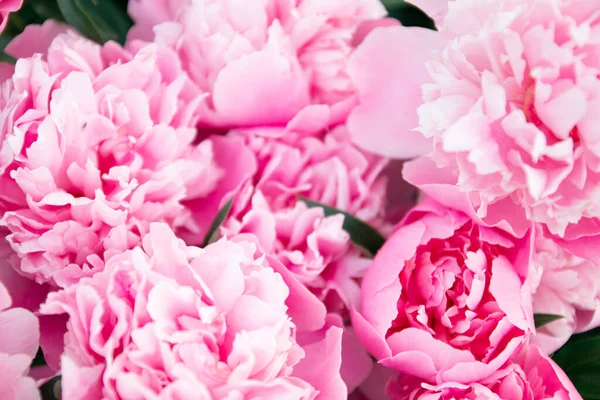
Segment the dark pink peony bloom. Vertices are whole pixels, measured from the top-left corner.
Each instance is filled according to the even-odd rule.
[[[411,211],[376,256],[364,277],[362,287],[362,309],[353,313],[353,324],[363,344],[383,365],[435,385],[447,382],[473,383],[491,375],[516,353],[534,330],[530,288],[527,278],[530,256],[531,239],[529,235],[522,239],[515,238],[499,229],[479,224],[464,214],[427,200]]]

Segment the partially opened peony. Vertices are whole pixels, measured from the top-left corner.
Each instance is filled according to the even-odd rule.
[[[353,325],[363,344],[383,365],[435,385],[450,382],[470,383],[479,381],[495,372],[518,351],[534,330],[530,289],[527,279],[530,256],[531,238],[517,239],[499,229],[479,224],[464,214],[428,200],[411,211],[378,253],[364,277],[362,285],[362,309],[353,313]]]
[[[10,308],[12,300],[5,286],[0,281],[0,398],[8,400],[40,400],[40,396],[33,378],[28,377],[29,368],[39,346],[39,324],[37,318],[30,312],[21,308]]]
[[[392,400],[452,400],[456,399],[473,400],[544,400],[548,399],[567,400],[582,400],[582,398],[563,371],[535,345],[526,347],[501,369],[485,379],[467,385],[455,382],[450,382],[439,385],[424,384],[409,376],[400,376],[397,380],[390,383],[387,388],[388,397]]]
[[[152,221],[166,222],[174,228],[184,227],[199,234],[213,219],[222,196],[235,187],[233,170],[224,171],[219,157],[229,149],[237,155],[237,162],[247,167],[244,149],[226,138],[219,138],[217,143],[207,140],[195,145],[198,106],[203,96],[174,59],[172,51],[150,44],[132,55],[112,42],[102,47],[70,31],[52,38],[44,37],[49,46],[44,53],[26,57],[23,52],[40,49],[30,45],[39,32],[56,33],[55,24],[46,24],[40,28],[30,28],[9,47],[9,51],[21,53],[12,77],[3,84],[0,102],[1,123],[0,140],[1,225],[9,229],[8,241],[14,249],[13,265],[22,273],[40,282],[49,282],[61,286],[67,285],[92,272],[113,254],[121,252],[136,245]],[[201,214],[192,224],[190,208],[182,203],[197,198],[207,199],[206,208],[194,211]]]
[[[346,70],[346,64],[353,47],[353,35],[361,22],[383,17],[385,10],[378,0],[249,0],[244,2],[229,0],[164,0],[158,1],[132,0],[129,5],[130,12],[136,22],[130,37],[165,43],[175,49],[186,71],[207,95],[202,121],[203,125],[224,127],[272,125],[285,126],[300,112],[317,113],[324,124],[341,122],[352,100],[354,89]]]
[[[502,213],[517,215],[543,224],[555,235],[575,238],[598,223],[600,208],[597,198],[600,191],[600,153],[598,149],[598,117],[600,110],[600,80],[597,72],[600,67],[598,33],[600,26],[597,1],[581,0],[506,0],[457,0],[451,2],[442,26],[442,32],[449,41],[441,53],[427,65],[433,82],[423,87],[425,103],[419,109],[421,130],[425,136],[435,140],[435,150],[432,157],[440,167],[449,168],[456,176],[455,182],[469,195],[480,216],[494,218]]]
[[[188,247],[164,224],[151,224],[149,234],[143,238],[143,248],[138,247],[109,259],[103,271],[68,288],[50,295],[41,309],[42,314],[69,314],[62,366],[63,397],[70,399],[130,399],[135,398],[180,399],[346,399],[347,392],[340,375],[342,329],[325,323],[325,309],[274,260],[270,261],[258,251],[251,237],[240,237],[232,241],[221,240],[204,248]]]

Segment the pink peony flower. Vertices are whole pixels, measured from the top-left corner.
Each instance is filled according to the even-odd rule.
[[[28,376],[30,365],[37,352],[39,344],[39,324],[37,318],[30,312],[22,308],[10,308],[12,300],[5,286],[0,281],[0,398],[10,400],[37,400],[41,398],[36,386],[35,380]]]
[[[255,243],[241,237],[231,241],[221,240],[204,248],[188,247],[164,224],[151,224],[149,234],[143,238],[143,248],[138,247],[109,259],[103,271],[90,278],[83,278],[78,284],[50,295],[41,310],[43,314],[69,314],[69,319],[62,362],[62,394],[69,399],[97,398],[114,399],[150,397],[164,399],[229,399],[233,398],[296,399],[345,399],[347,394],[339,372],[341,357],[341,328],[325,322],[325,312],[321,305],[276,262],[258,252]]]
[[[335,123],[351,101],[354,90],[346,69],[347,60],[353,48],[352,43],[354,33],[361,22],[382,17],[386,11],[377,0],[334,0],[325,2],[318,0],[253,0],[245,2],[210,0],[163,0],[159,1],[135,0],[130,3],[129,10],[136,23],[129,37],[166,43],[176,50],[185,68],[193,79],[207,95],[202,123],[209,126],[230,127],[269,125],[286,126],[299,112],[318,113],[325,123]]]
[[[364,277],[362,287],[362,311],[353,311],[353,325],[364,346],[385,366],[417,377],[433,385],[449,382],[469,383],[476,382],[495,372],[515,353],[534,330],[530,288],[526,280],[530,258],[530,238],[517,239],[496,228],[478,224],[466,215],[433,202],[426,201],[411,211],[378,253]]]
[[[163,221],[175,228],[184,227],[193,232],[201,232],[201,224],[209,225],[215,214],[201,213],[192,225],[190,208],[183,205],[184,201],[212,196],[209,205],[221,201],[213,196],[216,188],[236,187],[229,172],[225,173],[215,160],[215,146],[221,154],[222,140],[216,146],[210,138],[195,146],[197,111],[202,96],[174,59],[171,50],[150,44],[135,54],[129,54],[112,42],[102,47],[70,32],[55,37],[44,55],[39,54],[18,60],[14,75],[2,85],[0,141],[0,180],[3,188],[0,204],[3,216],[0,223],[10,231],[7,239],[15,251],[15,268],[39,282],[50,282],[64,287],[100,267],[101,261],[136,245],[152,221]],[[30,38],[37,30],[28,30],[23,35]],[[246,153],[238,151],[241,161]]]
[[[467,385],[455,382],[450,382],[439,385],[430,385],[408,376],[401,376],[395,381],[390,382],[387,388],[388,397],[393,400],[452,400],[456,399],[475,400],[496,400],[511,399],[534,400],[554,399],[577,400],[582,398],[563,371],[535,345],[526,347],[512,360],[492,375],[478,382]]]
[[[532,262],[530,269],[530,277],[533,287],[533,309],[535,313],[562,315],[563,318],[550,323],[537,330],[536,334],[532,339],[545,353],[550,354],[559,349],[569,338],[573,333],[585,331],[600,326],[600,276],[597,266],[591,262],[576,256],[560,246],[554,241],[544,236],[541,230],[538,230]]]
[[[600,101],[600,87],[597,31],[600,27],[597,3],[584,0],[563,0],[555,1],[535,0],[483,1],[458,0],[451,2],[441,31],[450,40],[439,56],[427,65],[434,82],[423,87],[424,103],[419,109],[421,130],[425,136],[435,138],[435,150],[432,156],[438,165],[453,171],[462,190],[468,192],[479,215],[517,214],[545,225],[554,234],[564,237],[572,226],[591,218],[597,226],[600,209],[597,200],[600,165],[597,144],[597,118]]]
[[[0,0],[0,33],[4,30],[8,22],[9,13],[13,12],[18,11],[21,7],[23,3],[23,0]]]

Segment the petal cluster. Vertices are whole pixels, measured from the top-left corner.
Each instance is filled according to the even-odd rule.
[[[600,304],[600,276],[597,265],[590,261],[574,255],[543,234],[540,228],[535,242],[534,253],[530,270],[530,280],[534,291],[533,300],[533,309],[535,313],[559,315],[563,317],[538,329],[535,336],[532,340],[547,354],[551,354],[565,344],[572,334],[589,330],[600,325],[600,317],[597,311]]]
[[[533,330],[531,298],[527,277],[529,258],[529,238],[518,240],[500,230],[477,224],[465,215],[428,200],[411,211],[379,252],[365,275],[362,286],[362,310],[353,314],[353,323],[363,343],[383,365],[435,385],[447,382],[472,383],[486,377],[495,372],[521,348]]]
[[[204,248],[188,247],[164,224],[153,224],[142,245],[110,259],[101,273],[81,280],[79,284],[50,295],[41,309],[43,314],[67,314],[69,318],[62,362],[63,376],[63,395],[69,399],[98,398],[222,399],[239,398],[291,399],[340,398],[346,393],[339,374],[341,329],[322,325],[307,292],[293,292],[303,287],[289,284],[288,277],[277,272],[267,258],[258,251],[255,243],[243,239],[217,242]],[[332,352],[326,363],[310,372],[310,356],[324,351]],[[299,306],[307,306],[312,313],[302,318]],[[307,301],[299,305],[298,298]]]
[[[11,308],[12,300],[6,287],[0,282],[0,395],[3,399],[12,400],[39,400],[40,396],[33,378],[28,376],[30,365],[38,349],[40,335],[38,319],[30,312],[22,308]]]
[[[196,0],[150,2],[142,0],[135,0],[130,3],[130,12],[136,22],[130,37],[166,43],[177,51],[185,69],[207,96],[202,123],[211,126],[226,126],[285,125],[300,111],[312,105],[331,106],[349,101],[354,92],[345,64],[352,50],[354,33],[361,22],[382,17],[385,13],[383,6],[375,0],[337,0],[325,2],[314,0],[253,0],[245,2],[242,8],[238,1]]]
[[[151,44],[131,55],[112,42],[102,47],[69,31],[54,38],[45,53],[18,60],[13,76],[2,85],[0,103],[0,180],[3,188],[0,206],[3,215],[0,224],[10,230],[7,239],[15,251],[14,264],[17,269],[40,282],[49,282],[62,286],[75,282],[101,265],[103,260],[135,245],[153,221],[163,221],[174,227],[188,225],[190,211],[181,202],[186,199],[207,196],[224,173],[215,163],[212,144],[209,140],[194,146],[197,107],[202,95],[174,60],[170,50]],[[21,42],[32,39],[31,32],[23,35]]]
[[[385,221],[386,179],[382,171],[387,164],[386,159],[368,154],[358,149],[348,141],[348,136],[344,127],[339,127],[322,137],[304,137],[288,132],[284,135],[273,136],[273,132],[269,130],[231,133],[241,135],[256,157],[258,168],[246,195],[238,196],[234,211],[223,227],[224,233],[228,236],[239,233],[251,233],[257,236],[263,249],[273,255],[301,281],[309,287],[323,300],[330,295],[331,309],[339,311],[340,306],[358,305],[359,289],[356,279],[361,277],[369,263],[351,243],[349,234],[343,229],[344,215],[338,214],[326,217],[322,208],[310,208],[300,200],[300,196],[347,212],[378,228],[386,229],[388,225]]]
[[[578,400],[582,398],[562,370],[534,344],[527,347],[511,361],[491,376],[478,382],[467,385],[454,382],[437,385],[422,384],[416,380],[403,376],[390,383],[387,388],[387,394],[391,400],[423,400],[427,399],[446,400],[456,399],[475,400],[483,400],[520,399],[527,400],[560,399]]]
[[[459,0],[450,2],[441,30],[449,42],[437,57],[427,64],[433,83],[423,86],[424,103],[419,109],[421,130],[426,137],[434,138],[435,150],[432,157],[439,166],[450,168],[457,175],[457,184],[468,193],[481,216],[498,214],[509,198],[514,204],[514,213],[522,213],[523,218],[544,224],[554,234],[563,236],[571,226],[587,219],[599,218],[600,212],[597,201],[599,164],[597,118],[599,107],[600,80],[597,73],[599,62],[597,55],[600,20],[596,3],[583,0],[482,1]]]

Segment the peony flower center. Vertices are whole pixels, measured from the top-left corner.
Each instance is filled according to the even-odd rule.
[[[456,348],[468,350],[481,360],[491,357],[488,353],[490,336],[504,315],[489,290],[491,278],[491,259],[499,255],[497,247],[479,240],[479,231],[469,222],[447,239],[433,239],[429,243],[418,248],[415,256],[407,262],[399,277],[403,289],[397,304],[398,315],[387,332],[387,337],[409,327],[415,327],[427,331],[435,338],[450,344]]]
[[[524,100],[522,108],[524,114],[527,120],[537,125],[541,125],[541,122],[537,116],[535,109],[535,102],[534,104],[535,96],[535,86],[531,85],[525,92]]]

